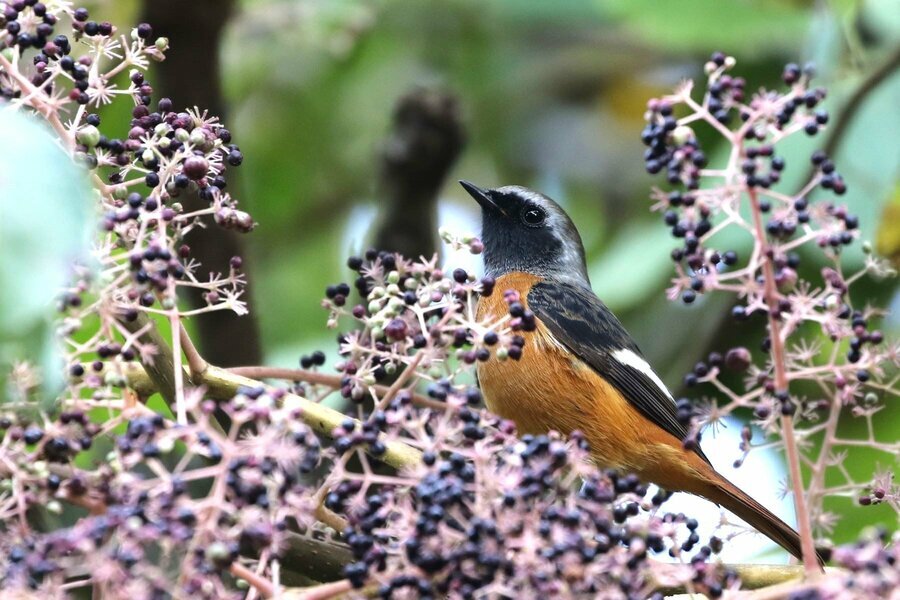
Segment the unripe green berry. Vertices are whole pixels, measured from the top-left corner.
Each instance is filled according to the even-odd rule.
[[[96,126],[90,125],[85,125],[78,130],[76,134],[76,139],[79,143],[84,145],[89,148],[95,147],[100,142],[100,133]]]
[[[160,439],[157,443],[159,449],[162,453],[166,453],[170,452],[174,449],[175,441],[171,438],[167,437]]]
[[[39,460],[32,463],[28,470],[36,476],[42,478],[49,476],[49,471],[47,461],[43,460]]]
[[[189,142],[194,146],[201,148],[205,147],[207,141],[206,137],[201,129],[197,128],[192,131],[189,136]]]
[[[677,127],[672,133],[673,140],[678,146],[683,145],[696,138],[693,129],[690,127],[682,125]]]
[[[231,553],[229,548],[222,542],[213,542],[205,549],[205,558],[211,563],[215,565],[228,564],[231,562]]]

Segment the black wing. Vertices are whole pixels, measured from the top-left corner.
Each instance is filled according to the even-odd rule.
[[[678,420],[675,402],[653,379],[639,369],[617,360],[613,355],[617,350],[629,350],[642,358],[640,350],[618,320],[596,295],[586,287],[564,283],[541,282],[532,287],[527,297],[528,306],[545,325],[557,340],[611,383],[632,405],[651,421],[678,439],[683,440],[689,435],[686,427]],[[706,457],[698,448],[698,454],[709,463]]]

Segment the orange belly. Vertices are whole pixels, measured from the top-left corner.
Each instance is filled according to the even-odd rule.
[[[539,319],[536,331],[521,333],[526,340],[521,360],[500,361],[493,358],[477,365],[477,374],[488,409],[502,417],[514,421],[520,433],[538,434],[553,430],[566,434],[579,429],[590,443],[591,453],[598,465],[636,473],[645,480],[654,482],[667,488],[694,491],[687,479],[706,478],[699,474],[706,470],[706,465],[695,453],[684,451],[680,441],[644,417],[612,385],[558,342]],[[516,289],[527,307],[527,293],[538,278],[524,273],[511,273],[498,279],[492,296],[479,300],[478,319],[498,319],[509,312],[503,297],[503,291]]]

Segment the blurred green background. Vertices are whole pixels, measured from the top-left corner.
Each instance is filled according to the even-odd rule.
[[[838,168],[848,182],[847,204],[860,218],[863,235],[896,261],[900,258],[900,200],[896,178],[900,161],[900,78],[897,67],[900,21],[896,0],[834,1],[728,0],[506,0],[384,1],[328,0],[158,1],[119,0],[87,3],[95,15],[124,26],[147,17],[162,35],[170,35],[174,62],[158,66],[162,90],[178,106],[201,104],[221,113],[247,158],[229,188],[260,225],[241,241],[251,283],[251,312],[240,337],[258,331],[264,363],[295,367],[298,356],[318,347],[334,352],[334,334],[324,327],[326,315],[319,303],[326,285],[346,278],[345,257],[367,247],[395,195],[382,164],[396,138],[391,118],[398,99],[423,86],[454,98],[467,144],[435,195],[437,223],[477,232],[477,208],[455,182],[462,177],[487,187],[518,183],[547,193],[568,208],[584,237],[594,289],[622,319],[665,380],[676,389],[684,373],[709,352],[740,344],[758,350],[762,325],[735,325],[728,317],[728,299],[703,298],[690,307],[667,302],[663,293],[672,273],[669,251],[675,244],[648,202],[649,187],[661,183],[644,173],[639,136],[646,99],[669,92],[682,78],[702,78],[702,64],[714,49],[734,55],[750,90],[779,84],[783,63],[814,61],[834,120],[847,122],[838,137],[796,138],[782,148],[789,168],[782,189],[792,189],[807,172],[811,150],[831,143]],[[855,302],[894,307],[883,326],[894,337],[900,332],[898,282],[864,280],[854,291]],[[843,541],[856,536],[862,524],[877,521],[896,529],[896,515],[886,507],[871,507],[843,521],[835,537]],[[896,469],[890,457],[859,450],[846,466],[859,477],[870,475],[876,462],[883,468]],[[244,346],[244,339],[201,337],[207,352],[227,364],[230,350]],[[886,439],[896,439],[900,422],[895,397],[881,420]],[[127,105],[104,113],[105,131],[127,130]],[[816,252],[808,255],[802,273],[817,278]],[[845,254],[849,271],[862,262],[859,246]],[[739,235],[728,241],[735,250],[747,249],[750,240]],[[832,507],[843,512],[852,501],[837,499]],[[722,153],[711,136],[708,154]]]

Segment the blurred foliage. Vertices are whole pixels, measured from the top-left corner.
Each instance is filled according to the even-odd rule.
[[[644,0],[395,0],[243,0],[220,49],[229,111],[226,120],[245,153],[240,197],[261,225],[250,238],[249,274],[256,286],[254,310],[260,321],[269,364],[293,366],[298,356],[314,348],[336,350],[319,303],[325,286],[347,276],[345,256],[367,247],[361,234],[377,212],[377,152],[386,135],[394,101],[415,86],[441,84],[461,96],[471,143],[445,188],[442,215],[466,215],[448,226],[476,230],[477,209],[454,182],[461,177],[489,187],[514,183],[536,188],[562,201],[578,224],[587,247],[593,286],[622,319],[665,380],[676,387],[680,377],[711,350],[741,344],[758,349],[762,324],[735,326],[727,316],[730,306],[722,298],[704,298],[689,307],[666,301],[663,293],[671,274],[669,233],[648,210],[651,179],[643,172],[639,134],[646,99],[666,93],[684,77],[703,77],[698,68],[714,49],[735,55],[750,90],[778,84],[783,63],[815,61],[833,120],[860,84],[900,44],[900,16],[895,0],[683,0],[675,3]],[[845,200],[860,218],[863,239],[877,240],[883,252],[900,257],[897,191],[900,78],[896,72],[863,100],[838,143],[835,159],[850,188]],[[794,190],[807,171],[809,153],[825,144],[828,132],[815,138],[794,138],[781,149],[790,166],[779,189]],[[855,289],[855,302],[900,307],[897,280],[861,282]],[[857,511],[842,522],[835,538],[847,541],[862,525],[887,517],[876,508]],[[846,463],[853,472],[870,473],[875,458],[862,448]],[[137,1],[99,1],[123,20],[137,13]],[[814,251],[806,255],[802,275],[816,279],[821,264]],[[897,431],[900,415],[895,402],[881,421],[888,433]],[[741,251],[750,241],[724,233],[721,243]],[[894,337],[900,332],[897,310],[882,325]],[[711,157],[722,151],[712,137],[703,140]],[[847,252],[847,265],[860,263],[859,248]]]
[[[592,259],[591,272],[596,289],[627,320],[635,315],[652,332],[675,316],[699,321],[704,308],[666,307],[658,319],[646,312],[666,283],[669,269],[667,232],[647,212],[646,196],[650,181],[642,172],[637,135],[646,98],[669,90],[680,78],[698,75],[696,67],[711,50],[720,48],[737,55],[753,86],[775,83],[783,61],[814,59],[831,94],[828,106],[834,113],[893,39],[867,24],[883,24],[890,8],[886,3],[722,2],[695,0],[681,3],[563,1],[441,2],[300,2],[246,1],[223,47],[227,93],[234,109],[231,121],[248,155],[244,193],[262,227],[252,239],[266,346],[280,358],[293,356],[305,345],[285,323],[319,319],[316,306],[322,287],[335,278],[343,256],[366,245],[344,235],[353,206],[375,202],[376,152],[385,135],[393,101],[416,84],[438,82],[458,92],[467,108],[472,144],[457,173],[485,185],[520,183],[545,190],[565,202],[579,224]],[[895,77],[870,97],[848,131],[837,158],[851,183],[850,208],[859,213],[867,236],[873,238],[884,200],[889,196],[898,159],[896,149],[868,143],[871,130],[885,131],[900,79]],[[795,167],[782,188],[790,189],[806,171],[805,156],[824,142],[818,138],[796,142],[787,157]],[[450,181],[446,202],[461,202],[475,221],[475,211]],[[650,340],[644,342],[647,352],[663,365],[684,352],[657,355]],[[672,376],[687,364],[672,365]]]
[[[94,222],[90,187],[84,172],[70,161],[45,123],[23,113],[0,110],[0,215],[0,297],[0,399],[24,399],[19,393],[14,393],[5,386],[17,383],[27,389],[41,389],[40,397],[46,400],[54,398],[62,386],[62,364],[55,346],[53,318],[60,291],[71,275],[70,264],[76,260],[83,262],[87,257]],[[18,378],[16,382],[6,380],[11,365],[26,361],[41,366],[40,379]]]

